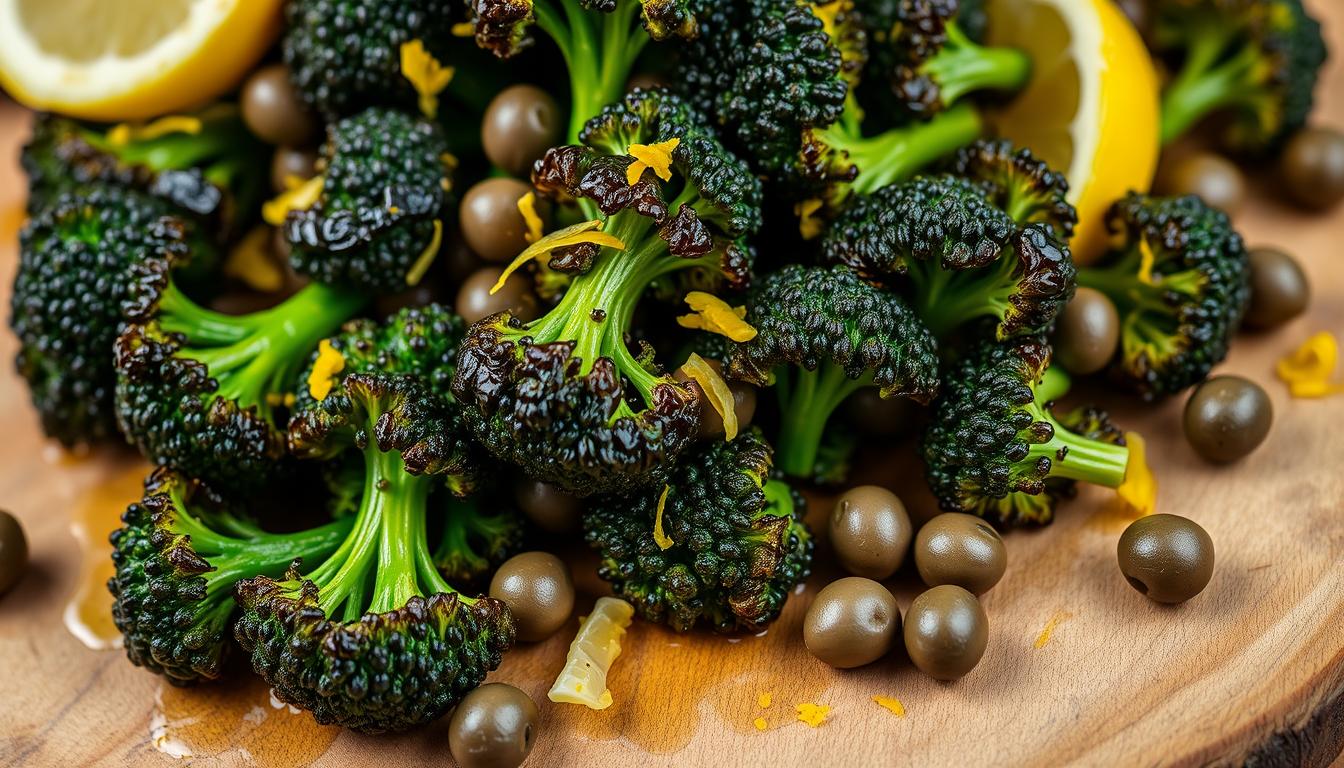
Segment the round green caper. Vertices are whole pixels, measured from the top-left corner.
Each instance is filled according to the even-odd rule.
[[[549,483],[528,478],[521,478],[515,487],[515,500],[528,519],[543,530],[552,533],[564,533],[578,529],[581,520],[583,504],[578,498]]]
[[[1330,209],[1344,199],[1344,132],[1326,128],[1306,128],[1294,136],[1284,148],[1279,161],[1279,170],[1286,192],[1301,206],[1315,210]]]
[[[1089,287],[1078,287],[1073,298],[1059,316],[1052,339],[1054,357],[1068,372],[1079,375],[1090,374],[1103,369],[1115,354],[1120,338],[1120,319],[1115,306],[1105,294]]]
[[[540,717],[537,706],[527,694],[512,685],[500,683],[487,683],[469,692],[454,709],[449,724],[449,749],[459,768],[516,768],[526,760],[535,743]]]
[[[1249,252],[1251,299],[1243,321],[1249,327],[1260,329],[1274,328],[1285,323],[1305,312],[1310,300],[1310,287],[1308,279],[1301,266],[1292,256],[1274,248],[1256,248]]]
[[[818,593],[806,612],[803,630],[805,644],[809,652],[823,662],[837,668],[853,668],[874,662],[889,652],[901,627],[899,608],[894,597],[884,586],[873,580],[859,577],[845,577],[829,584]]]
[[[1240,169],[1228,159],[1212,153],[1201,152],[1176,157],[1163,163],[1158,175],[1158,188],[1162,194],[1174,196],[1192,194],[1201,198],[1207,204],[1221,209],[1230,215],[1235,215],[1246,199],[1247,189],[1245,178]]]
[[[970,672],[983,656],[988,641],[988,619],[978,599],[972,594],[959,586],[948,584],[933,587],[915,598],[906,616],[904,640],[908,655],[918,669],[937,680],[955,680]]]
[[[28,561],[28,547],[24,532],[17,518],[7,511],[0,509],[0,595],[4,594],[19,581],[26,569]]]
[[[279,63],[257,69],[243,85],[240,98],[243,121],[252,133],[269,144],[289,146],[302,146],[316,140],[319,127],[318,122],[300,99],[292,86],[287,68]]]
[[[504,89],[489,103],[481,127],[482,146],[491,163],[513,176],[528,177],[533,164],[551,147],[559,144],[564,127],[563,115],[554,98],[544,90],[528,84],[517,84]]]
[[[528,244],[525,238],[527,227],[522,214],[518,208],[518,201],[533,189],[528,184],[513,178],[498,177],[485,179],[469,188],[460,202],[459,215],[461,233],[468,246],[483,260],[496,263],[506,263],[514,259]],[[538,200],[538,215],[544,217],[544,205]]]
[[[998,532],[980,517],[962,513],[944,513],[934,517],[922,526],[915,537],[914,556],[916,567],[923,581],[930,586],[950,584],[959,586],[975,594],[982,594],[997,584],[1005,572],[1007,563],[1006,549]]]
[[[514,272],[499,291],[492,294],[491,290],[504,271],[499,267],[484,267],[473,273],[461,283],[455,300],[455,311],[468,323],[474,323],[484,318],[506,310],[524,322],[533,319],[538,315],[539,305],[528,276],[525,272]]]
[[[1214,545],[1207,532],[1195,522],[1180,516],[1160,513],[1142,517],[1130,524],[1120,537],[1117,552],[1120,569],[1130,585],[1152,600],[1164,603],[1179,603],[1198,595],[1210,581],[1214,567]]]
[[[1257,384],[1241,377],[1232,375],[1223,375],[1210,378],[1195,388],[1186,404],[1183,420],[1184,431],[1189,444],[1206,460],[1220,463],[1233,461],[1246,456],[1262,443],[1269,431],[1273,420],[1273,406],[1266,392]]]
[[[535,550],[514,556],[501,565],[492,578],[488,595],[506,602],[514,619],[517,631],[517,639],[524,642],[532,642],[546,639],[567,622],[573,610],[576,595],[569,569],[556,555]]]
[[[829,518],[829,536],[831,544],[842,566],[851,574],[877,580],[887,579],[901,566],[909,549],[914,530],[904,504],[898,497],[887,489],[871,485],[852,488],[839,497]]]

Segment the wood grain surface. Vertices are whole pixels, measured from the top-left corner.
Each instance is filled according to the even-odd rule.
[[[1273,333],[1241,337],[1220,372],[1235,372],[1264,384],[1274,402],[1275,426],[1267,442],[1250,459],[1223,468],[1203,464],[1180,436],[1181,398],[1146,408],[1105,392],[1092,392],[1123,424],[1146,435],[1160,484],[1159,510],[1189,516],[1207,528],[1216,544],[1217,570],[1203,595],[1177,608],[1150,603],[1125,583],[1114,562],[1117,537],[1129,521],[1106,492],[1085,491],[1048,530],[1008,535],[1010,565],[1004,580],[983,598],[992,631],[985,659],[971,675],[955,684],[936,683],[915,671],[901,653],[861,670],[835,672],[809,656],[801,645],[801,618],[816,589],[835,576],[826,542],[819,543],[819,570],[769,631],[758,637],[683,636],[636,623],[610,679],[616,705],[603,712],[552,704],[544,698],[578,620],[547,642],[514,650],[491,679],[519,685],[542,706],[540,738],[529,765],[756,766],[965,765],[1330,765],[1344,745],[1344,398],[1293,401],[1272,374],[1274,360],[1318,329],[1344,335],[1344,208],[1329,216],[1306,216],[1280,203],[1271,182],[1264,180],[1238,222],[1251,245],[1279,245],[1302,257],[1316,290],[1310,314]],[[445,721],[404,736],[367,737],[324,727],[271,701],[266,687],[241,670],[235,682],[181,692],[129,664],[119,650],[94,650],[106,636],[105,535],[135,491],[145,467],[117,450],[73,458],[42,440],[22,384],[9,369],[15,340],[0,332],[0,507],[17,512],[29,535],[33,565],[21,585],[0,600],[0,766],[167,765],[449,765]],[[0,108],[0,292],[7,308],[23,185],[14,158],[26,128],[25,114],[11,106]],[[1344,3],[1317,0],[1335,57],[1319,89],[1318,122],[1344,127]],[[932,510],[906,446],[866,456],[858,478],[894,487],[921,518]],[[587,555],[574,548],[581,613],[603,592]],[[795,719],[799,702],[830,706],[828,721],[815,729]],[[904,609],[918,589],[917,579],[905,571],[890,583]],[[877,705],[873,696],[894,697],[904,706],[902,717]],[[816,502],[810,514],[815,526],[829,510]]]

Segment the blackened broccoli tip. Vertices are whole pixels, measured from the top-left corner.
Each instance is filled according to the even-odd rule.
[[[320,186],[320,191],[307,209],[290,209],[283,215],[283,233],[292,246],[291,262],[297,271],[325,283],[348,284],[368,292],[395,293],[416,285],[437,256],[445,235],[443,222],[451,210],[451,150],[441,130],[430,120],[393,109],[373,107],[329,125],[322,151],[319,176],[308,183]]]
[[[1069,186],[1064,173],[1052,169],[1045,161],[1035,156],[1030,149],[1015,147],[1010,141],[982,139],[962,148],[951,161],[951,172],[958,176],[984,183],[990,200],[1020,225],[1040,222],[1050,225],[1061,242],[1068,243],[1077,224],[1077,211],[1068,199]]]
[[[1166,198],[1132,194],[1114,204],[1106,219],[1116,244],[1096,265],[1078,270],[1078,283],[1105,293],[1117,307],[1121,320],[1121,344],[1109,371],[1112,377],[1147,399],[1173,394],[1205,379],[1213,366],[1222,361],[1249,301],[1249,258],[1243,241],[1226,214],[1193,196]]]
[[[737,346],[729,367],[734,376],[758,385],[772,384],[779,398],[781,417],[775,463],[788,477],[815,478],[825,429],[833,411],[850,395],[864,387],[876,387],[883,397],[907,396],[924,403],[933,398],[938,387],[938,361],[936,340],[904,300],[894,293],[869,283],[847,267],[809,267],[790,265],[765,278],[749,299],[746,319],[757,331],[755,338]]]
[[[436,566],[447,581],[455,586],[478,585],[504,561],[521,551],[526,530],[525,517],[500,494],[487,491],[466,498],[448,497],[442,499],[441,514],[442,526],[432,558]]]
[[[778,616],[791,591],[810,573],[813,544],[811,533],[803,521],[805,508],[802,496],[783,481],[770,479],[771,449],[759,431],[753,428],[730,441],[705,442],[685,457],[674,480],[665,488],[655,487],[629,496],[603,499],[584,518],[585,538],[600,555],[599,573],[616,594],[629,601],[644,618],[685,632],[701,623],[722,632],[758,630]]]
[[[1040,336],[1005,343],[985,342],[961,359],[944,378],[943,391],[935,405],[933,417],[920,443],[929,485],[943,509],[977,514],[1004,526],[1050,523],[1057,498],[1071,492],[1073,480],[1115,488],[1125,480],[1129,454],[1116,429],[1096,427],[1103,418],[1092,413],[1093,422],[1079,416],[1071,425],[1087,432],[1077,432],[1050,413],[1050,404],[1040,399],[1040,384],[1049,363],[1050,349]]]
[[[1170,143],[1208,115],[1221,114],[1227,118],[1219,129],[1230,146],[1252,154],[1274,149],[1305,123],[1310,112],[1316,80],[1327,55],[1319,23],[1307,13],[1300,0],[1162,0],[1152,3],[1153,43],[1159,54],[1172,56],[1179,66],[1162,93],[1161,136],[1164,143]]]
[[[469,330],[453,387],[477,438],[497,457],[521,467],[533,477],[582,495],[629,490],[661,481],[693,438],[699,419],[698,395],[657,367],[648,344],[633,352],[627,340],[634,308],[651,284],[691,274],[702,287],[745,288],[751,269],[751,253],[740,241],[760,226],[760,184],[740,161],[718,144],[702,117],[670,92],[636,90],[589,122],[582,133],[587,144],[554,148],[534,168],[534,183],[543,194],[574,197],[595,218],[553,233],[532,244],[519,258],[549,258],[550,267],[576,273],[556,308],[527,325],[506,313],[482,320]],[[626,152],[639,152],[654,163],[650,166]]]
[[[640,54],[651,41],[694,38],[698,31],[696,15],[691,11],[696,0],[469,0],[478,44],[501,58],[509,58],[529,45],[536,31],[551,37],[566,62],[571,96],[568,142],[576,143],[585,122],[623,94]]]
[[[239,508],[203,485],[163,466],[147,479],[143,499],[130,505],[122,517],[122,526],[110,535],[114,573],[107,585],[114,598],[112,614],[131,662],[164,676],[176,686],[218,679],[231,645],[231,623],[235,613],[233,587],[239,580],[259,575],[279,576],[297,560],[319,559],[330,555],[347,535],[351,521],[338,521],[296,533],[268,533],[239,512]]]

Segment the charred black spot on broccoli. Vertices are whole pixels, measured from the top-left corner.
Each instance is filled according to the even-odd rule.
[[[989,199],[1020,225],[1040,222],[1050,225],[1061,242],[1068,243],[1077,223],[1077,211],[1068,200],[1069,185],[1063,173],[1053,170],[1026,148],[1016,148],[1008,140],[980,140],[959,151],[952,162],[952,172],[961,177],[982,182],[986,185]]]

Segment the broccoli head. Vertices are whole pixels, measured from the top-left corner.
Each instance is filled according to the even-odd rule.
[[[1078,270],[1078,284],[1104,292],[1116,306],[1121,317],[1121,345],[1110,367],[1111,376],[1148,399],[1177,392],[1204,379],[1214,365],[1223,361],[1250,297],[1248,253],[1226,214],[1195,197],[1163,198],[1132,194],[1114,204],[1106,221],[1116,243],[1096,266]]]
[[[1020,226],[1038,222],[1049,224],[1060,241],[1067,244],[1072,237],[1077,221],[1077,209],[1068,201],[1069,185],[1064,174],[1053,170],[1026,148],[1016,149],[1010,141],[981,139],[961,149],[951,162],[951,172],[957,176],[982,183],[991,202],[1006,213]]]
[[[604,499],[584,516],[585,538],[601,557],[599,574],[647,620],[666,624],[681,633],[702,622],[723,633],[738,630],[757,631],[777,617],[792,590],[810,574],[813,540],[804,520],[804,498],[784,482],[770,478],[771,448],[757,429],[751,429],[730,441],[706,441],[685,457],[672,484],[627,496]]]
[[[905,302],[894,293],[871,284],[846,267],[807,267],[792,264],[765,278],[749,300],[746,319],[758,332],[754,338],[738,346],[729,365],[732,375],[757,385],[772,384],[780,401],[780,428],[775,465],[788,476],[811,479],[825,466],[818,460],[826,427],[833,411],[851,394],[865,387],[876,387],[882,397],[906,396],[923,403],[932,399],[938,387],[938,360],[935,339]]]
[[[273,223],[282,224],[285,237],[292,246],[291,263],[297,271],[326,283],[348,283],[364,291],[394,293],[418,284],[439,252],[443,237],[444,220],[452,206],[449,145],[435,124],[410,114],[381,108],[371,108],[330,125],[319,163],[321,173],[307,184],[318,192],[310,207],[285,211],[282,219],[273,213]]]
[[[989,200],[985,184],[943,174],[886,187],[856,201],[828,231],[822,246],[825,260],[851,267],[870,277],[897,277],[908,286],[912,306],[935,336],[944,341],[965,324],[987,317],[994,322],[997,339],[1044,331],[1075,292],[1075,270],[1069,250],[1055,238],[1050,224],[1036,223],[1019,228],[1013,218]]]
[[[743,288],[749,278],[751,252],[743,239],[760,227],[760,183],[745,166],[719,144],[701,118],[680,99],[664,91],[635,91],[591,120],[583,131],[584,145],[554,148],[535,166],[534,181],[542,193],[575,198],[594,218],[545,236],[528,247],[514,264],[549,256],[551,269],[567,269],[575,276],[559,304],[544,316],[526,324],[506,312],[479,321],[468,333],[453,386],[476,436],[495,456],[524,468],[530,475],[580,495],[624,491],[662,481],[696,432],[700,405],[694,390],[658,368],[648,345],[633,353],[627,341],[634,309],[647,288],[656,281],[694,272],[700,285]]]
[[[1039,396],[1051,353],[1042,337],[1028,337],[1005,343],[985,342],[962,358],[945,376],[943,390],[921,442],[928,483],[943,509],[977,514],[1003,526],[1050,523],[1057,500],[1071,490],[1073,480],[1115,488],[1125,480],[1129,454],[1118,431],[1094,412],[1073,415],[1065,424],[1050,413],[1050,405]]]
[[[231,621],[235,611],[233,587],[243,579],[260,575],[279,576],[296,561],[329,557],[349,533],[351,520],[338,521],[305,531],[282,534],[268,533],[240,513],[238,505],[231,504],[202,484],[162,466],[146,480],[144,499],[127,507],[121,526],[110,535],[115,572],[107,584],[114,598],[112,612],[131,662],[164,676],[176,686],[217,679],[230,646]]]
[[[1226,116],[1219,130],[1229,146],[1252,154],[1274,149],[1305,123],[1312,106],[1314,85],[1327,54],[1319,23],[1308,14],[1300,0],[1153,0],[1150,4],[1153,46],[1159,54],[1171,57],[1179,68],[1162,93],[1161,136],[1164,143],[1172,142],[1206,116],[1216,113]]]

